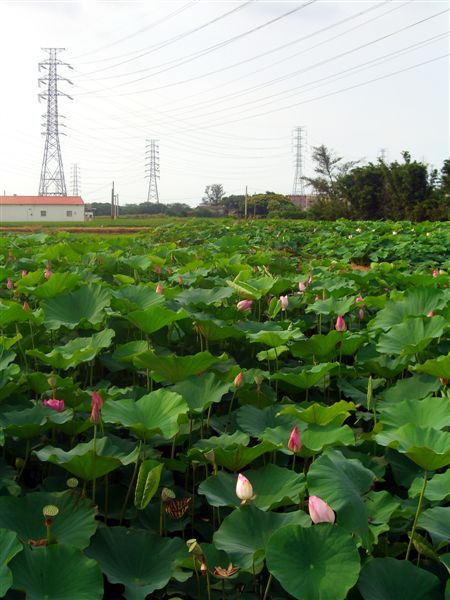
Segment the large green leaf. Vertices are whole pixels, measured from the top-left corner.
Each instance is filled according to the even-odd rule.
[[[49,299],[42,303],[42,307],[45,315],[44,324],[48,329],[53,330],[60,328],[62,326],[72,329],[80,325],[85,326],[96,325],[102,322],[105,316],[105,308],[109,306],[111,294],[108,290],[98,285],[89,284],[67,294]]]
[[[435,545],[448,544],[450,529],[450,507],[442,507],[438,506],[426,510],[419,516],[418,526],[428,531]]]
[[[327,425],[320,425],[310,424],[302,433],[302,455],[313,455],[322,452],[325,448],[339,446],[351,446],[355,444],[355,435],[353,430],[347,425],[337,425],[332,423]]]
[[[134,505],[140,510],[145,509],[156,492],[159,485],[163,464],[151,459],[148,459],[141,463],[139,470],[136,483]]]
[[[45,299],[54,297],[65,293],[72,290],[80,283],[81,279],[80,275],[68,272],[64,273],[60,273],[56,272],[46,281],[33,290],[33,294],[40,299]]]
[[[305,479],[303,474],[298,474],[290,470],[269,463],[262,469],[246,471],[245,475],[252,484],[255,497],[253,504],[263,511],[272,510],[278,507],[287,505],[298,504],[305,490]],[[215,506],[239,506],[240,502],[235,493],[237,476],[222,471],[215,475],[210,477],[202,482],[199,487],[199,493],[205,495],[210,505]]]
[[[444,356],[440,356],[434,359],[428,359],[424,364],[419,364],[415,367],[416,371],[428,374],[433,376],[437,378],[443,378],[450,379],[450,353]]]
[[[418,568],[409,562],[389,558],[376,558],[367,562],[362,569],[358,583],[358,588],[364,600],[398,600],[403,597],[412,600],[436,600],[440,599],[439,588],[439,580],[428,571]]]
[[[353,533],[357,533],[365,543],[368,543],[368,511],[363,500],[363,494],[369,490],[375,476],[373,472],[363,466],[358,459],[347,459],[339,450],[328,450],[311,465],[307,476],[308,494],[317,496],[328,503],[336,513],[336,520],[338,524]]]
[[[445,303],[442,292],[433,287],[425,288],[411,288],[403,299],[399,300],[389,300],[384,308],[379,311],[371,326],[373,328],[386,330],[394,326],[403,322],[406,318],[411,317],[425,316],[430,312],[442,307]]]
[[[397,429],[406,423],[425,428],[430,427],[439,430],[449,426],[450,424],[450,399],[443,397],[429,397],[422,400],[412,400],[408,399],[400,402],[384,403],[381,405],[380,418],[380,422],[383,423],[383,430]]]
[[[37,349],[26,351],[31,356],[37,358],[41,361],[57,369],[61,369],[65,370],[77,366],[82,363],[93,360],[103,349],[109,347],[115,334],[112,329],[106,329],[95,334],[89,338],[75,338],[63,346],[57,346],[50,353],[45,353]]]
[[[297,417],[295,418],[306,423],[320,425],[327,425],[333,422],[333,424],[340,424],[344,422],[346,418],[350,416],[351,412],[355,411],[356,407],[353,402],[337,401],[330,406],[326,406],[316,403],[314,403],[304,408],[292,405],[287,407],[280,411],[280,415],[287,414]]]
[[[29,311],[24,310],[20,304],[13,302],[8,303],[0,303],[0,326],[1,328],[5,327],[11,323],[18,323],[24,321],[28,321],[32,318]]]
[[[148,439],[153,435],[158,434],[169,440],[179,432],[180,423],[187,420],[188,405],[179,394],[162,388],[142,397],[137,401],[130,399],[111,401],[105,403],[102,413],[104,422],[115,423],[130,429],[135,435],[142,439]]]
[[[302,511],[286,513],[264,512],[251,505],[237,509],[225,518],[213,537],[215,546],[227,552],[233,564],[247,570],[253,570],[253,565],[256,571],[260,570],[269,538],[276,531],[287,524],[296,524],[306,527],[310,524],[310,518]]]
[[[173,322],[187,317],[188,315],[183,309],[176,312],[169,309],[164,306],[153,305],[144,310],[137,310],[126,314],[126,319],[128,320],[138,328],[147,334],[151,334],[161,329],[167,325]]]
[[[13,588],[25,592],[27,600],[100,600],[103,596],[103,580],[101,572],[95,561],[84,556],[82,552],[75,547],[58,544],[54,544],[47,547],[32,549],[26,548],[11,561],[10,566],[13,573]]]
[[[128,447],[118,438],[113,441],[107,437],[97,438],[94,445],[94,439],[87,443],[79,443],[69,451],[65,451],[59,448],[51,446],[46,446],[34,454],[42,461],[46,461],[60,466],[74,475],[86,481],[89,481],[100,477],[122,466],[136,461],[139,453],[138,446],[131,449]]]
[[[72,420],[73,416],[73,412],[70,408],[58,413],[42,404],[38,404],[33,407],[20,410],[10,411],[6,411],[0,415],[0,425],[8,435],[26,439],[34,437],[55,426],[63,424]]]
[[[275,374],[271,376],[271,380],[277,380],[295,387],[302,389],[308,389],[320,382],[325,376],[338,366],[338,363],[324,363],[301,369],[295,372],[281,371],[276,372]]]
[[[427,486],[425,492],[425,498],[431,501],[440,501],[445,499],[450,496],[450,469],[448,469],[443,473],[437,473],[427,482]],[[414,498],[420,494],[423,484],[423,477],[419,477],[414,480],[409,490],[409,497]]]
[[[426,428],[418,427],[408,423],[399,429],[384,431],[376,435],[375,439],[380,445],[391,447],[406,455],[413,461],[425,470],[434,470],[447,466],[450,462],[450,433],[434,429],[430,427]]]
[[[208,459],[204,455],[211,450],[214,451],[215,460],[216,464],[232,471],[240,471],[254,460],[263,454],[274,449],[274,445],[269,442],[263,442],[254,446],[248,447],[249,441],[249,436],[241,432],[236,432],[232,435],[224,434],[206,439],[199,440],[193,448],[189,452],[189,456],[207,463]]]
[[[209,305],[219,303],[233,295],[232,289],[225,287],[216,287],[211,289],[191,288],[184,291],[177,295],[176,300],[180,303],[187,306],[192,305]]]
[[[430,344],[433,339],[440,337],[449,326],[448,322],[441,315],[430,318],[411,318],[404,322],[393,326],[388,333],[385,333],[380,336],[376,349],[380,353],[399,355],[413,355],[421,352]]]
[[[176,356],[174,355],[160,356],[150,351],[143,353],[135,358],[134,363],[138,368],[147,368],[153,371],[153,378],[156,374],[158,380],[163,381],[168,381],[174,383],[181,381],[192,375],[197,375],[205,371],[212,365],[223,360],[224,356],[220,357],[216,357],[207,352],[202,352],[189,356]]]
[[[231,389],[231,383],[223,382],[213,373],[207,373],[199,376],[191,376],[184,380],[176,384],[170,388],[173,392],[180,394],[187,403],[189,407],[190,412],[197,413],[201,413],[214,403],[219,403],[224,395]]]
[[[125,596],[127,600],[145,600],[153,591],[164,588],[172,577],[177,576],[177,562],[189,558],[185,542],[178,538],[164,538],[146,531],[120,527],[101,527],[97,532],[88,551],[89,556],[95,559],[111,583],[122,583],[125,587]]]
[[[266,548],[268,569],[290,595],[299,600],[344,600],[349,590],[357,581],[360,568],[359,554],[355,542],[347,531],[327,523],[323,523],[310,528],[305,528],[299,525],[289,525],[281,528],[272,535]]]
[[[11,587],[13,580],[12,574],[7,565],[16,554],[22,550],[22,544],[19,542],[15,533],[6,529],[0,529],[0,596],[5,598],[6,591]]]
[[[59,512],[52,525],[52,533],[56,538],[58,542],[83,549],[89,545],[89,541],[97,528],[96,513],[94,506],[86,499],[82,499],[78,496],[74,496],[70,491],[51,493],[39,492],[31,493],[19,498],[8,497],[4,496],[0,497],[0,527],[14,531],[23,542],[27,543],[29,539],[38,540],[46,537],[46,529],[42,511],[45,505],[54,505],[58,507]]]
[[[123,315],[127,315],[129,312],[141,309],[141,310],[145,310],[153,306],[164,304],[164,298],[161,294],[157,294],[153,289],[147,286],[139,285],[141,286],[130,286],[122,287],[121,289],[112,291],[113,298],[112,303],[114,308],[118,308]]]

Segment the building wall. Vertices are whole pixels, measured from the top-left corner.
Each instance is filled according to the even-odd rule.
[[[0,222],[69,222],[84,221],[85,205],[2,205],[0,202]],[[43,212],[47,213],[44,215],[40,214]],[[69,212],[71,215],[66,214]]]

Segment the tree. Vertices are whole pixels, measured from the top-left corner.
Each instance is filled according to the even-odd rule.
[[[324,145],[313,147],[312,158],[314,162],[314,171],[318,177],[303,177],[303,179],[313,190],[317,194],[324,199],[335,201],[340,200],[340,191],[339,187],[340,179],[346,175],[360,161],[353,161],[343,162],[343,158],[338,156]]]
[[[220,204],[223,197],[225,193],[222,184],[212,184],[205,187],[205,195],[202,200],[203,204],[208,204],[212,206],[216,206]]]

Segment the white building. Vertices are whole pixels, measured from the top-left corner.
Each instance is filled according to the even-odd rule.
[[[85,220],[85,207],[84,202],[80,196],[0,196],[0,223],[5,222],[72,222]]]

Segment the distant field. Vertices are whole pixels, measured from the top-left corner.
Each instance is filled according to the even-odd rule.
[[[183,220],[183,218],[173,217],[150,217],[146,218],[126,217],[120,217],[116,220],[106,217],[99,217],[92,221],[72,222],[35,222],[31,223],[23,222],[0,222],[0,230],[3,228],[17,228],[38,231],[44,229],[62,229],[85,228],[114,227],[116,228],[129,227],[152,227],[164,223]]]

